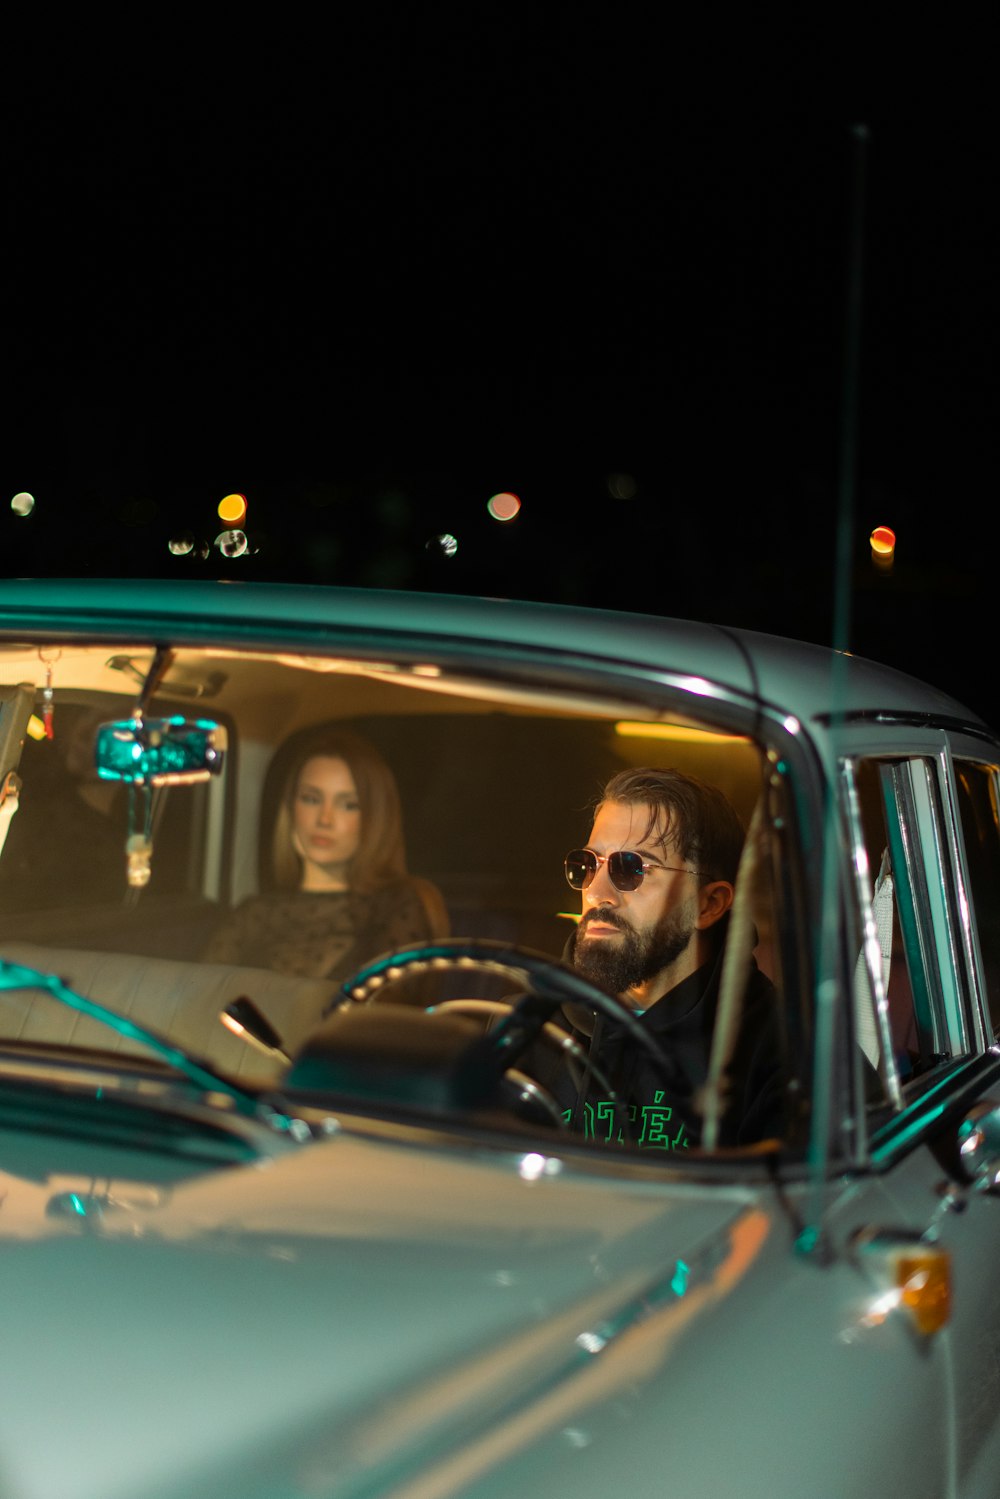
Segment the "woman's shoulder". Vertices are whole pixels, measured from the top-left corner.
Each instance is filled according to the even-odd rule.
[[[439,938],[448,936],[450,932],[450,918],[444,898],[438,887],[431,881],[414,875],[410,880],[415,895],[427,917],[430,927],[431,936]]]
[[[435,937],[447,936],[450,929],[450,921],[444,899],[438,887],[431,881],[419,876],[406,875],[380,887],[369,898],[372,912],[407,920],[426,929],[428,935]]]

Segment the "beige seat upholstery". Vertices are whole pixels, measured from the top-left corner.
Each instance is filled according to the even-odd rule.
[[[254,968],[190,962],[128,954],[50,947],[6,941],[0,950],[0,959],[60,977],[72,990],[152,1030],[227,1075],[246,1082],[267,1083],[279,1078],[283,1067],[223,1027],[218,1014],[232,999],[250,997],[276,1030],[286,1050],[294,1051],[338,996],[339,988],[328,980],[289,977]],[[142,1043],[125,1038],[101,1022],[72,1009],[42,989],[0,990],[0,1038],[79,1046],[146,1056],[152,1055]]]

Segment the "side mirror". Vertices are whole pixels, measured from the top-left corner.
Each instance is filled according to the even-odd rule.
[[[219,774],[223,767],[227,743],[226,729],[210,720],[191,720],[176,717],[150,719],[141,718],[101,724],[98,728],[95,747],[95,763],[100,779],[158,786],[199,782]]]
[[[958,1127],[957,1138],[959,1172],[968,1184],[982,1191],[1000,1193],[1000,1105],[991,1100],[984,1100],[973,1107],[965,1116]]]

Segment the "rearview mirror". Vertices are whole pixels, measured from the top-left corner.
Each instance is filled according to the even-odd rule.
[[[136,719],[101,724],[98,728],[95,747],[95,761],[99,778],[155,786],[200,782],[222,771],[226,748],[226,729],[211,720],[188,720],[179,715],[170,718]]]

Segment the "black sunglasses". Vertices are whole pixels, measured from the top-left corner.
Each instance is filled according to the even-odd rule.
[[[609,876],[614,887],[622,892],[632,892],[640,886],[646,874],[653,870],[700,874],[697,870],[645,861],[641,853],[629,850],[617,850],[606,856],[602,856],[589,849],[577,849],[565,855],[564,866],[567,881],[574,890],[581,891],[589,886],[601,865],[606,863]]]

